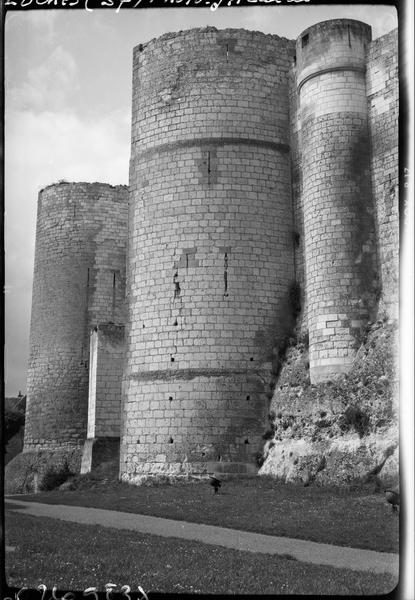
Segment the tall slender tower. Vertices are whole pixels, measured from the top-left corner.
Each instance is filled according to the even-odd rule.
[[[24,446],[24,450],[63,448],[67,446],[80,446],[85,440],[87,431],[89,339],[90,329],[100,322],[125,323],[125,267],[127,204],[127,190],[125,186],[114,186],[98,183],[62,183],[45,187],[39,194],[36,239],[27,394],[28,398]]]
[[[285,39],[256,32],[208,28],[166,35],[134,49],[133,100],[127,300],[129,307],[121,453],[121,475],[125,481],[143,473],[220,470],[238,472],[255,471],[255,454],[261,450],[267,422],[273,350],[285,332],[291,313],[286,301],[293,278],[293,246],[288,135],[289,130],[287,76],[294,44]]]
[[[371,39],[371,27],[358,21],[341,19],[319,23],[304,31],[297,41],[297,88],[300,95],[303,211],[304,215],[307,310],[310,342],[310,376],[312,382],[322,381],[349,370],[362,337],[363,330],[376,304],[377,285],[375,233],[369,162],[370,156],[365,78],[366,64],[366,49]]]

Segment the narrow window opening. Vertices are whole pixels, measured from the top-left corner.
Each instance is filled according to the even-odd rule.
[[[224,258],[224,297],[228,297],[228,256],[226,252],[225,251]]]
[[[249,444],[249,440],[247,439],[245,439],[244,443],[247,444]]]
[[[297,61],[296,60],[296,56],[294,53],[293,59],[293,63],[295,66]]]
[[[178,322],[176,318],[173,324],[173,326],[178,326]]]
[[[250,395],[247,395],[246,398],[247,401],[251,400],[250,399]]]
[[[229,44],[226,44],[226,62],[228,62],[229,50]]]
[[[173,362],[175,361],[174,357],[172,356],[171,355],[170,361]]]
[[[172,401],[173,399],[173,397],[171,396],[169,396],[169,401]]]
[[[250,361],[253,361],[254,360],[253,357],[250,357]]]
[[[140,439],[137,439],[137,444],[140,444]]]
[[[302,37],[302,47],[306,47],[304,46],[308,45],[309,41],[309,34],[307,34]]]

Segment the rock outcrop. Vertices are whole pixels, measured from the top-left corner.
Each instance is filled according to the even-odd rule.
[[[260,473],[274,476],[284,481],[302,481],[306,483],[344,485],[357,481],[373,481],[380,485],[394,485],[398,482],[399,464],[398,433],[398,388],[396,362],[397,356],[397,326],[395,322],[378,321],[368,327],[367,334],[358,351],[351,372],[328,382],[311,385],[308,376],[307,339],[297,340],[288,348],[271,403],[270,421],[271,429],[263,436],[267,438],[264,448]]]

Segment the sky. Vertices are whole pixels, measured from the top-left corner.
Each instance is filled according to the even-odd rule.
[[[241,7],[220,8],[213,12],[208,8],[187,8],[107,10],[47,10],[7,13],[5,27],[5,334],[5,396],[17,395],[19,389],[25,394],[29,345],[30,315],[37,201],[38,192],[45,186],[62,179],[69,181],[99,181],[114,184],[127,184],[130,147],[131,75],[133,47],[168,32],[210,25],[222,29],[230,27],[261,31],[293,39],[313,23],[334,18],[353,18],[371,24],[373,38],[379,37],[398,26],[394,7],[361,5]]]

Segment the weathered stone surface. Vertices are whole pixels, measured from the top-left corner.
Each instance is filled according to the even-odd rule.
[[[293,324],[288,297],[294,274],[289,156],[288,151],[289,115],[288,76],[294,44],[287,39],[241,30],[219,30],[210,27],[166,35],[134,50],[129,255],[138,259],[129,263],[128,281],[130,305],[124,390],[121,472],[125,480],[148,468],[154,473],[193,468],[199,470],[198,463],[213,462],[255,464],[268,409],[273,351]]]
[[[321,485],[343,485],[358,481],[368,481],[376,477],[386,485],[397,484],[399,476],[397,430],[393,429],[377,435],[373,434],[362,440],[357,434],[349,434],[337,439],[314,442],[310,439],[284,440],[271,448],[265,463],[260,471],[260,475],[271,475],[286,482],[299,481]]]
[[[125,256],[126,250],[128,189],[124,186],[115,186],[99,183],[74,183],[62,182],[47,187],[39,192],[32,302],[29,367],[28,371],[26,421],[24,448],[51,450],[67,443],[76,444],[85,440],[87,430],[89,353],[90,329],[101,322],[125,323]]]
[[[251,31],[207,28],[168,34],[134,48],[132,127],[128,224],[125,186],[57,183],[40,191],[34,279],[25,449],[51,451],[95,437],[121,437],[120,470],[123,480],[134,482],[149,473],[206,474],[211,463],[224,463],[223,469],[245,471],[255,468],[266,437],[264,469],[309,482],[344,481],[374,469],[393,478],[397,468],[397,452],[379,464],[396,435],[396,408],[391,387],[396,378],[384,365],[395,360],[394,352],[374,352],[382,340],[361,346],[368,322],[398,314],[398,192],[397,123],[398,105],[397,30],[372,42],[370,27],[357,21],[337,19],[313,25],[295,41]],[[31,488],[29,456],[23,460],[15,486]],[[302,345],[289,346],[295,322]],[[89,366],[89,329],[96,327],[91,357]],[[274,435],[266,431],[270,399]],[[122,346],[122,324],[126,321],[126,351]],[[371,374],[359,368],[371,361]],[[123,361],[122,406],[120,372]]]
[[[70,473],[75,474],[80,472],[82,448],[78,447],[69,447],[53,451],[44,450],[34,451],[29,451],[18,454],[13,460],[9,462],[5,469],[5,493],[11,494],[24,493],[30,493],[40,491],[43,486],[43,481],[46,474],[50,469],[58,472],[66,470]]]
[[[395,364],[397,356],[397,327],[395,322],[377,322],[370,327],[364,342],[357,353],[350,373],[331,382],[314,385],[307,383],[302,374],[298,377],[298,363],[303,364],[308,351],[303,342],[288,350],[272,401],[272,415],[271,422],[273,433],[265,444],[263,455],[265,461],[259,474],[269,474],[287,481],[302,481],[306,483],[345,485],[355,480],[378,480],[387,485],[396,484],[399,475],[397,377]]]

